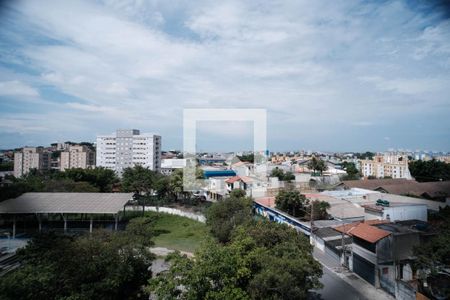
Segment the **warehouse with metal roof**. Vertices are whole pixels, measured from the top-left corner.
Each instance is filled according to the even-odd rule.
[[[47,215],[56,214],[62,217],[64,224],[64,231],[67,232],[67,216],[73,214],[81,214],[89,216],[90,225],[89,229],[92,233],[94,215],[113,215],[115,222],[114,228],[117,230],[119,213],[124,210],[128,202],[133,199],[133,193],[40,193],[35,192],[31,193],[26,193],[16,198],[6,200],[0,203],[0,214],[5,215],[12,216],[13,222],[13,237],[15,237],[16,231],[16,216],[21,215],[35,215],[37,218],[40,232],[42,228],[42,216]]]

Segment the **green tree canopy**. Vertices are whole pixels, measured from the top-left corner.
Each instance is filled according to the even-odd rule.
[[[317,220],[328,219],[329,214],[328,216],[327,209],[331,208],[330,207],[330,205],[327,201],[312,200],[308,210],[310,215],[310,219]]]
[[[440,208],[439,214],[435,217],[434,224],[436,224],[439,233],[425,243],[415,248],[414,251],[417,257],[416,264],[417,267],[430,270],[435,273],[441,270],[450,268],[450,206],[446,206],[445,208]]]
[[[360,174],[358,169],[356,167],[355,163],[351,162],[343,162],[342,165],[347,174],[344,178],[344,180],[356,180],[360,178]]]
[[[286,212],[291,215],[295,217],[301,217],[305,216],[309,202],[304,195],[302,195],[299,191],[292,189],[282,189],[278,194],[275,199],[276,208]]]
[[[327,168],[326,162],[321,159],[314,156],[313,156],[311,160],[309,161],[307,165],[309,169],[313,170],[313,173],[316,173],[316,171],[320,172],[321,176],[323,172],[327,170],[328,166]]]
[[[409,169],[411,174],[416,180],[421,182],[436,181],[443,181],[450,180],[450,164],[443,162],[438,161],[433,159],[434,160],[426,161],[421,160],[413,161],[409,162]]]
[[[289,171],[285,172],[281,169],[277,167],[271,171],[271,177],[276,177],[281,181],[288,181],[295,180],[295,177],[293,173]]]
[[[237,227],[233,232],[231,241],[225,245],[210,241],[203,245],[196,254],[195,260],[191,260],[184,256],[175,253],[170,259],[172,265],[169,271],[151,280],[148,289],[154,292],[162,299],[306,299],[309,289],[320,288],[319,278],[322,273],[321,266],[312,256],[311,247],[307,238],[286,226],[264,220]]]
[[[368,151],[367,151],[363,153],[357,153],[355,154],[356,158],[361,159],[368,159],[370,160],[374,158],[372,157],[374,157],[376,153]]]
[[[122,176],[122,189],[127,192],[133,192],[136,194],[141,195],[148,196],[154,188],[158,176],[157,172],[144,167],[140,165],[136,165],[135,167],[129,168],[124,169]]]
[[[244,155],[240,156],[237,156],[237,157],[240,161],[254,163],[254,161],[255,157],[253,153]]]
[[[132,220],[124,232],[98,231],[89,236],[74,237],[58,235],[53,233],[38,235],[23,249],[18,251],[18,255],[21,265],[18,269],[4,276],[0,282],[0,298],[5,300],[22,299],[141,299],[149,299],[141,289],[151,275],[149,268],[154,257],[147,249],[151,244],[152,232],[149,225],[150,220],[140,218]]]
[[[60,176],[67,177],[65,178],[71,179],[77,182],[81,181],[86,182],[98,188],[100,192],[112,192],[113,184],[118,182],[119,180],[117,176],[113,170],[102,167],[96,167],[98,168],[86,169],[76,168],[68,169],[63,172],[60,172]]]
[[[245,196],[245,192],[237,190],[235,190],[228,197],[221,201],[212,204],[208,209],[206,213],[207,223],[211,229],[211,233],[221,242],[228,242],[230,238],[230,235],[234,228],[242,224],[249,222],[252,218],[252,199]]]

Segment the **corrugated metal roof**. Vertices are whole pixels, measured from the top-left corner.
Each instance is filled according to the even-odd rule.
[[[34,213],[71,213],[114,214],[122,210],[125,204],[134,197],[132,193],[25,193],[19,197],[0,202],[0,213],[9,214]]]

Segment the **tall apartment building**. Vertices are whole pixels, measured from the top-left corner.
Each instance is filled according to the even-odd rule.
[[[14,152],[14,177],[21,177],[26,174],[32,169],[42,170],[46,170],[50,168],[51,151],[49,152],[40,147],[25,147],[19,152]]]
[[[88,147],[83,145],[70,145],[66,151],[61,152],[60,159],[60,170],[63,171],[66,169],[75,168],[80,168],[84,169],[96,166],[95,165],[95,152]]]
[[[362,175],[365,177],[373,176],[377,178],[382,178],[386,177],[397,178],[412,179],[409,169],[408,164],[408,156],[401,153],[386,153],[382,155],[378,155],[374,156],[372,160],[368,160],[368,159],[360,161],[360,167]]]
[[[124,169],[136,165],[141,165],[155,171],[160,171],[161,167],[161,136],[150,134],[140,134],[140,131],[135,129],[118,129],[114,135],[100,136],[97,137],[97,146],[96,165],[108,168],[116,171],[120,177]]]

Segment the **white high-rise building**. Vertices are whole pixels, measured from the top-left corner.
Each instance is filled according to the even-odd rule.
[[[135,129],[118,129],[114,135],[98,136],[97,137],[96,166],[102,166],[116,171],[119,176],[121,176],[125,168],[132,167],[136,165],[141,165],[155,171],[160,171],[161,167],[161,136],[152,134],[140,134],[140,131]]]

